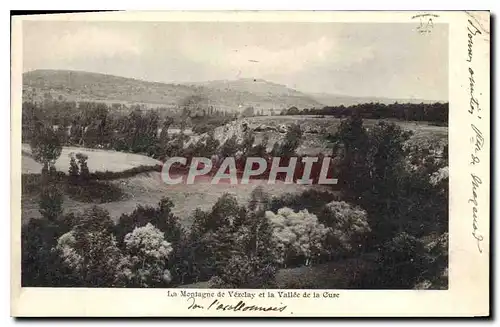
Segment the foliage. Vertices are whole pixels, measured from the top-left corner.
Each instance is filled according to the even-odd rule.
[[[218,151],[219,153],[220,158],[233,157],[234,157],[239,150],[239,145],[236,138],[236,135],[233,135],[233,136],[227,139],[220,147]]]
[[[84,182],[88,181],[90,174],[89,169],[87,163],[88,156],[86,154],[80,153],[76,153],[76,158],[80,167],[79,170],[79,180],[83,182]]]
[[[313,189],[308,189],[301,193],[296,194],[292,193],[286,193],[278,197],[274,197],[271,201],[271,205],[269,210],[274,212],[278,210],[283,207],[287,207],[293,209],[294,211],[298,211],[306,209],[310,212],[317,215],[321,213],[325,205],[333,200],[336,200],[336,196],[334,193],[326,191],[320,191]]]
[[[123,240],[126,234],[138,227],[143,227],[150,223],[164,233],[165,233],[165,238],[170,242],[176,242],[181,237],[182,231],[178,218],[172,212],[174,204],[172,202],[169,198],[162,198],[156,207],[138,205],[132,213],[128,214],[123,214],[119,219],[115,227],[115,233],[118,240]]]
[[[80,169],[73,155],[71,155],[70,160],[70,166],[68,171],[69,179],[70,183],[75,184],[79,183],[78,182],[79,177],[80,173]]]
[[[255,256],[250,256],[240,253],[238,253],[230,258],[226,266],[218,272],[217,277],[223,282],[221,286],[231,288],[271,288],[275,284],[274,279],[277,271],[277,267],[271,263],[264,264],[260,258]]]
[[[326,244],[332,254],[347,253],[351,253],[358,254],[365,249],[366,243],[371,231],[368,221],[366,211],[358,207],[353,206],[343,201],[333,201],[325,205],[323,212],[318,217],[319,221],[330,228],[327,238]]]
[[[244,287],[259,288],[268,286],[273,284],[277,265],[276,246],[272,238],[272,230],[268,220],[261,211],[249,211],[244,207],[239,205],[233,196],[225,194],[219,199],[210,212],[196,210],[191,235],[191,244],[193,251],[193,256],[199,272],[200,279],[205,280],[216,276],[226,284],[235,287]]]
[[[244,117],[251,117],[255,115],[255,111],[254,107],[250,106],[248,106],[242,111],[241,116]]]
[[[113,224],[107,211],[94,206],[93,208],[86,210],[83,214],[78,217],[78,222],[71,231],[61,236],[55,249],[61,258],[65,267],[71,271],[73,277],[78,279],[79,285],[84,286],[100,287],[117,285],[116,276],[121,257],[120,251],[113,233]]]
[[[63,211],[62,207],[63,201],[63,195],[61,191],[55,183],[51,182],[43,185],[42,186],[39,203],[39,210],[43,217],[49,221],[54,221],[58,219],[62,215]]]
[[[296,149],[300,146],[301,140],[303,133],[299,124],[293,124],[288,128],[287,132],[283,141],[275,144],[272,152],[273,156],[278,157],[286,157],[288,158],[296,155]]]
[[[52,128],[48,127],[38,124],[30,141],[30,145],[33,159],[43,165],[43,169],[48,171],[55,163],[55,162],[59,157],[61,153],[62,147],[58,138],[56,134]]]
[[[368,161],[369,139],[368,133],[363,127],[362,119],[358,116],[354,116],[341,122],[337,132],[332,138],[333,144],[333,156],[336,161],[335,167],[337,167],[337,175],[343,191],[348,199],[350,198],[355,200],[359,198],[364,192],[370,188],[369,182],[370,178],[370,169]]]
[[[138,205],[136,209],[130,214],[123,214],[119,219],[114,229],[115,234],[118,240],[124,240],[125,236],[136,228],[140,228],[150,224],[152,225],[164,234],[166,240],[171,244],[173,251],[170,256],[171,260],[169,260],[166,267],[169,271],[171,275],[172,283],[176,284],[183,283],[185,278],[189,278],[191,274],[190,251],[186,238],[185,232],[182,228],[177,217],[172,213],[173,205],[172,201],[167,198],[162,198],[157,207],[145,206]],[[122,249],[126,248],[126,244],[120,241],[119,245]]]
[[[435,283],[434,288],[447,288],[446,272],[448,263],[447,254],[447,234],[443,235],[430,245],[426,245],[423,240],[415,237],[404,232],[399,234],[382,245],[376,269],[368,274],[363,274],[355,283],[356,287],[372,289],[411,289],[416,287],[420,288],[427,283],[427,289],[432,286],[431,280]]]
[[[160,286],[168,284],[172,279],[170,272],[166,268],[168,259],[173,250],[171,244],[166,241],[162,232],[149,222],[145,227],[137,227],[130,233],[125,236],[124,241],[124,256],[120,263],[119,278],[123,279],[128,287],[149,287]]]
[[[301,258],[305,265],[309,265],[311,260],[318,256],[322,253],[324,241],[329,229],[319,222],[316,215],[310,213],[306,210],[295,212],[289,208],[280,208],[276,214],[270,211],[266,211],[266,216],[269,220],[273,229],[273,237],[278,246],[280,262],[286,264],[294,259]]]
[[[76,185],[71,183],[67,184],[65,189],[67,196],[76,201],[88,203],[96,203],[96,204],[113,202],[125,199],[126,195],[118,185],[104,181],[90,180],[84,183],[76,184]]]
[[[429,172],[432,168],[431,159],[426,160],[427,164],[410,169],[406,160],[407,152],[404,145],[411,135],[394,124],[380,122],[370,131],[363,129],[361,118],[353,117],[343,122],[334,138],[339,178],[344,186],[344,194],[347,199],[363,207],[368,213],[370,225],[373,231],[373,244],[387,241],[400,232],[405,231],[415,236],[420,237],[432,230],[436,221],[438,222],[438,231],[443,232],[447,221],[447,192],[439,193],[438,189],[430,183]]]
[[[224,115],[216,111],[205,112],[205,115],[201,116],[193,117],[192,120],[193,125],[192,130],[195,133],[199,134],[208,133],[212,131],[216,128],[224,125],[228,123],[233,120],[234,120],[234,116],[230,116]]]
[[[58,227],[57,222],[43,218],[41,219],[32,219],[26,224],[22,226],[21,235],[21,249],[22,253],[21,272],[21,284],[23,287],[44,286],[55,286],[60,285],[63,281],[62,276],[63,272],[59,264],[57,255],[54,255],[51,250],[56,244],[61,232]]]
[[[214,276],[210,278],[208,282],[208,286],[209,288],[222,289],[229,288],[233,288],[233,286],[226,283],[223,279],[218,276]]]
[[[401,103],[397,103],[387,105],[382,103],[366,103],[347,106],[342,105],[338,106],[327,106],[320,109],[312,109],[299,111],[296,107],[291,107],[280,114],[285,115],[331,115],[339,118],[357,115],[363,118],[380,119],[386,119],[390,118],[408,121],[430,121],[440,126],[448,124],[448,118],[449,104],[445,103],[419,104]]]
[[[184,151],[184,156],[188,158],[195,157],[204,157],[209,158],[215,154],[219,146],[219,142],[214,136],[212,131],[202,137],[195,143],[190,144]]]

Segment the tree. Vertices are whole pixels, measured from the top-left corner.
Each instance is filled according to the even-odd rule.
[[[63,195],[55,183],[48,183],[42,186],[39,203],[39,210],[43,217],[49,221],[55,221],[62,215],[63,211],[62,207],[63,201]]]
[[[260,143],[250,148],[248,152],[247,153],[247,157],[255,157],[264,158],[269,155],[268,154],[267,148],[269,141],[269,135],[266,134]]]
[[[258,288],[273,284],[277,265],[276,245],[273,240],[271,227],[263,212],[250,212],[244,207],[239,205],[234,197],[225,193],[212,208],[211,212],[206,213],[196,209],[191,235],[193,254],[201,279],[207,279],[216,276],[226,284],[235,287],[245,287]],[[237,268],[241,262],[245,262],[244,267]]]
[[[173,214],[172,210],[174,206],[173,202],[168,198],[162,198],[156,207],[138,205],[132,213],[128,214],[122,214],[119,219],[114,229],[118,240],[123,240],[126,234],[138,227],[143,227],[150,223],[164,233],[165,233],[165,238],[170,242],[174,243],[179,240],[183,232],[179,222],[178,217]]]
[[[316,215],[310,213],[306,210],[295,212],[288,208],[280,208],[276,214],[271,211],[266,211],[265,215],[269,220],[273,229],[273,237],[278,246],[280,254],[280,262],[286,264],[292,260],[301,259],[307,267],[313,258],[320,255],[323,250],[323,244],[329,229],[319,222]]]
[[[51,171],[51,168],[55,169],[54,165],[56,161],[59,157],[61,153],[62,149],[59,139],[51,127],[46,127],[40,124],[39,123],[35,130],[34,135],[30,141],[30,145],[33,159],[43,165],[42,172],[46,171],[47,172]]]
[[[337,169],[337,174],[339,181],[342,185],[343,192],[347,199],[358,200],[366,190],[370,188],[369,181],[369,167],[368,158],[369,138],[367,133],[363,126],[363,120],[358,116],[351,116],[346,120],[342,121],[336,133],[330,138],[333,143],[333,155]]]
[[[56,247],[56,251],[61,258],[66,268],[78,279],[81,286],[102,287],[112,287],[117,285],[117,272],[121,258],[121,254],[114,235],[113,234],[113,224],[108,212],[96,206],[86,210],[77,218],[77,223],[71,231],[61,236]]]
[[[77,153],[76,156],[78,163],[80,167],[79,172],[79,176],[80,180],[84,182],[88,181],[90,177],[90,172],[87,163],[88,156],[85,154],[81,153]]]
[[[216,151],[219,146],[219,142],[214,136],[213,130],[207,134],[203,136],[196,142],[191,144],[185,149],[184,153],[185,157],[189,158],[196,157],[207,157],[209,158],[216,153]]]
[[[239,150],[239,146],[236,137],[236,135],[233,135],[233,136],[227,139],[222,145],[219,149],[219,154],[221,158],[234,157],[238,151]]]
[[[130,233],[126,235],[124,239],[125,249],[124,257],[120,264],[119,278],[125,281],[126,285],[130,287],[151,287],[167,285],[172,279],[170,271],[166,269],[168,260],[173,250],[171,244],[165,239],[164,234],[149,222],[145,227],[137,227]]]
[[[279,143],[275,143],[273,151],[273,155],[279,157],[283,157],[288,158],[296,155],[296,151],[300,145],[302,136],[302,130],[298,124],[292,124],[288,129],[283,141]]]
[[[169,133],[168,132],[170,127],[173,122],[173,118],[171,117],[166,117],[166,118],[162,126],[159,138],[160,148],[163,149],[164,149],[166,145],[167,145],[170,139]]]
[[[198,115],[201,116],[204,108],[208,107],[207,104],[208,99],[203,96],[196,94],[187,96],[180,101],[180,106],[182,109],[182,116],[185,120],[189,117]]]
[[[48,286],[53,287],[57,285],[61,285],[63,281],[61,277],[62,270],[57,257],[51,250],[57,244],[57,240],[60,235],[60,230],[56,222],[42,218],[40,219],[31,219],[28,223],[23,225],[21,231],[21,247],[22,255],[21,278],[21,285],[24,287],[33,287]]]
[[[218,273],[217,277],[223,282],[218,285],[227,288],[247,288],[251,289],[258,288],[271,288],[275,286],[274,280],[278,268],[272,263],[265,263],[257,256],[246,255],[242,253],[238,253],[230,258],[226,266]]]
[[[425,279],[426,271],[430,266],[428,254],[424,244],[421,240],[404,232],[398,234],[393,238],[384,243],[381,248],[381,254],[377,262],[377,268],[368,275],[361,276],[361,287],[373,289],[413,289],[417,284]]]
[[[250,195],[250,199],[248,207],[250,211],[258,212],[259,211],[265,211],[269,209],[271,202],[271,198],[269,194],[265,192],[264,191],[262,186],[258,186],[254,189],[253,189]]]
[[[344,195],[347,200],[359,205],[367,210],[373,232],[372,245],[392,238],[400,231],[407,231],[408,223],[412,220],[406,211],[413,206],[412,202],[418,199],[408,193],[411,176],[407,170],[405,145],[411,134],[393,123],[380,122],[368,131],[364,129],[362,119],[358,116],[354,116],[342,122],[337,132],[332,139],[334,143],[334,155],[339,178],[344,187]],[[421,217],[416,220],[421,222]]]
[[[250,106],[248,107],[247,107],[242,111],[241,116],[244,117],[251,117],[255,115],[255,111],[254,107]]]
[[[69,179],[72,184],[76,184],[79,178],[80,172],[80,171],[79,167],[73,155],[71,155],[70,162],[70,166],[68,171],[69,175]]]
[[[333,201],[325,205],[323,212],[318,217],[319,221],[331,229],[326,242],[331,254],[354,253],[358,253],[363,250],[371,231],[368,221],[367,212],[361,208],[353,206],[343,201]]]
[[[190,278],[192,269],[192,265],[189,261],[191,255],[187,238],[186,233],[180,224],[178,217],[173,214],[173,202],[168,198],[162,198],[156,207],[138,205],[132,213],[128,214],[122,214],[114,229],[120,246],[125,252],[126,246],[123,241],[126,235],[133,231],[134,229],[143,227],[149,224],[153,225],[165,235],[165,239],[171,244],[173,251],[170,256],[171,260],[168,261],[166,268],[171,272],[172,284],[178,284],[184,281],[185,278]]]
[[[255,141],[255,133],[250,129],[244,133],[242,144],[241,143],[240,148],[242,152],[244,157],[245,157],[252,153],[253,145]]]
[[[297,107],[293,106],[291,107],[290,107],[286,113],[288,115],[299,115],[300,113],[299,109]]]

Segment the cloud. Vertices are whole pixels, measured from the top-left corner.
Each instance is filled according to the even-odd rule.
[[[52,29],[51,33],[27,33],[27,38],[24,43],[25,48],[24,52],[27,68],[31,68],[39,63],[60,63],[76,61],[87,58],[89,59],[96,58],[102,59],[125,56],[138,56],[142,53],[142,49],[139,38],[113,30],[92,26],[83,26],[76,29],[62,29],[58,30]]]
[[[25,21],[23,25],[23,55],[24,71],[36,69],[76,69],[169,83],[192,82],[221,79],[250,78],[260,78],[310,92],[326,92],[360,96],[379,96],[404,98],[412,96],[427,99],[448,99],[448,26],[436,24],[432,34],[424,37],[414,30],[414,24],[381,24],[377,23],[355,24],[291,23],[287,24],[261,23],[201,23],[101,22],[79,22],[75,21],[47,22]]]
[[[275,50],[260,46],[246,46],[235,49],[219,44],[215,46],[207,43],[203,51],[199,51],[199,44],[185,43],[182,49],[183,54],[195,62],[208,64],[218,69],[223,68],[232,71],[237,71],[243,76],[271,76],[295,74],[309,69],[316,66],[327,65],[333,65],[339,68],[344,68],[373,57],[373,51],[368,47],[354,47],[347,44],[342,44],[333,38],[323,37],[301,45]]]

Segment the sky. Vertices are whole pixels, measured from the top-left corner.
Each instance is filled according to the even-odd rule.
[[[264,79],[306,92],[393,98],[412,98],[448,101],[448,25],[436,23],[431,33],[423,34],[417,32],[418,25],[410,23],[326,23],[250,22],[246,23],[228,22],[96,22],[68,21],[24,21],[23,26],[23,72],[39,69],[79,70],[109,74],[157,82],[176,83],[245,78]]]

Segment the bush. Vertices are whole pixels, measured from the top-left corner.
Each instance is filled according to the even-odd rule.
[[[111,180],[118,179],[127,178],[143,173],[156,171],[157,172],[161,172],[163,166],[159,164],[157,165],[141,165],[133,168],[118,172],[108,171],[98,171],[91,173],[89,178],[92,180]]]
[[[229,288],[248,288],[252,289],[265,288],[271,288],[275,286],[275,276],[277,271],[276,267],[271,264],[265,264],[258,257],[254,257],[239,253],[231,257],[226,265],[220,271],[217,276],[220,278],[221,284]]]
[[[298,194],[287,193],[279,197],[272,198],[270,210],[275,212],[281,208],[286,207],[290,208],[296,211],[304,210],[305,209],[312,213],[316,214],[320,214],[324,208],[325,205],[330,202],[337,199],[337,197],[334,193],[326,191],[321,191],[310,189]]]
[[[93,180],[90,180],[82,184],[72,185],[74,184],[67,184],[66,191],[69,197],[74,200],[77,201],[89,203],[107,203],[117,201],[124,200],[126,196],[120,188],[120,187],[110,183],[97,181]]]
[[[377,263],[377,267],[373,271],[364,273],[354,282],[352,286],[361,288],[374,289],[412,289],[420,286],[430,280],[434,281],[439,286],[439,280],[445,272],[447,268],[447,235],[438,241],[435,246],[426,245],[422,240],[403,232],[398,234],[392,239],[383,244],[380,250],[380,256]],[[441,249],[437,254],[433,254],[433,248],[435,251],[436,247]],[[441,252],[444,244],[446,248],[445,253]],[[447,285],[447,279],[444,284]]]

